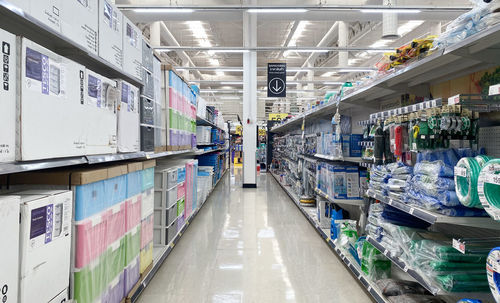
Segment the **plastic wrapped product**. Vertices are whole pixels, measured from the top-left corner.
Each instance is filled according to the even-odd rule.
[[[405,295],[395,296],[389,297],[389,302],[394,303],[445,303],[447,302],[443,300],[438,297],[426,295],[410,294],[403,294]]]
[[[437,161],[429,162],[425,161],[417,163],[414,168],[414,174],[421,174],[433,176],[443,177],[447,177],[451,178],[455,176],[454,175],[453,167],[446,165],[443,161],[439,160]]]
[[[381,291],[383,295],[388,296],[399,296],[405,294],[409,294],[430,295],[426,289],[422,287],[419,283],[411,281],[402,280],[386,279],[383,279],[376,281],[376,284]]]
[[[446,275],[439,275],[435,277],[441,288],[448,292],[487,292],[489,289],[489,287],[487,279],[486,274],[450,274]]]
[[[363,244],[361,262],[361,268],[364,273],[371,279],[376,280],[384,278],[389,278],[391,271],[391,261],[387,259],[384,255],[368,242],[364,242]]]
[[[455,178],[454,178],[457,196],[462,205],[469,207],[477,207],[481,206],[477,190],[477,185],[480,171],[481,167],[477,160],[473,158],[462,158],[460,160],[455,168]]]
[[[492,218],[496,220],[500,220],[500,188],[498,184],[500,169],[500,159],[494,159],[487,162],[485,166],[481,169],[480,174],[478,180],[478,195],[481,203],[484,208]]]
[[[500,285],[499,281],[500,275],[499,271],[498,264],[500,264],[500,248],[497,247],[492,249],[488,255],[486,266],[487,277],[489,282],[491,292],[496,302],[500,302]]]
[[[455,190],[455,184],[453,178],[443,177],[438,177],[434,175],[417,174],[412,177],[411,181],[413,182],[415,187],[422,189],[428,194],[432,196],[437,196],[439,192],[447,191],[451,191]]]

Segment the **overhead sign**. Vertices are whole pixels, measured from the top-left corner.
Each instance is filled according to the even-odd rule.
[[[276,121],[280,121],[286,118],[289,115],[286,113],[269,113],[269,117],[268,120]]]
[[[286,97],[286,63],[268,63],[267,76],[267,97],[273,97],[282,98]]]

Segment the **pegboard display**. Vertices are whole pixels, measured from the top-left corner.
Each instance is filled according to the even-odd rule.
[[[480,128],[479,135],[479,147],[485,147],[487,156],[496,157],[500,157],[500,126],[493,127],[484,127]]]

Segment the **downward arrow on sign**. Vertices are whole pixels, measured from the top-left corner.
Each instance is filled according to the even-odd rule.
[[[281,88],[279,85],[277,79],[275,82],[275,86],[273,88],[277,93]]]

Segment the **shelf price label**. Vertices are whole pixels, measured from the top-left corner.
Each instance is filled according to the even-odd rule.
[[[465,254],[465,244],[460,242],[459,240],[455,239],[453,239],[452,244],[453,248],[454,248],[459,251],[463,254]]]
[[[459,104],[460,102],[460,95],[454,95],[456,96],[449,97],[448,100],[448,105],[452,105]]]
[[[466,168],[460,167],[455,166],[454,168],[454,172],[455,176],[463,177],[467,177],[467,172]]]
[[[500,95],[500,84],[496,84],[498,85],[493,85],[489,87],[489,93],[490,97],[492,95]]]

